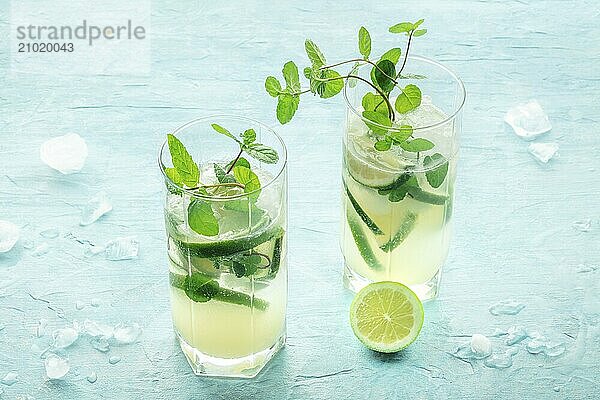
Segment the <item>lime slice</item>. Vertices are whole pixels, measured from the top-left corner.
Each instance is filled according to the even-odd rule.
[[[379,151],[374,148],[374,142],[367,136],[349,136],[347,145],[346,156],[346,166],[351,176],[358,182],[366,186],[374,188],[384,187],[390,185],[399,177],[401,172],[409,165],[399,159],[398,155],[391,151]]]
[[[390,353],[399,351],[411,344],[418,336],[422,326],[424,317],[422,304],[414,292],[407,287],[397,282],[384,281],[370,284],[363,288],[355,297],[350,308],[350,321],[352,329],[359,340],[367,347],[372,350],[384,353]]]

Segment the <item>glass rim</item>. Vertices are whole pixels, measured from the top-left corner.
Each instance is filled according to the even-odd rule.
[[[279,156],[281,166],[279,167],[277,172],[266,184],[261,182],[261,187],[250,192],[238,194],[230,196],[222,196],[204,195],[193,191],[194,190],[175,183],[166,173],[165,168],[167,168],[162,161],[162,156],[164,152],[168,147],[168,143],[167,138],[163,141],[158,153],[158,161],[159,167],[164,178],[169,184],[173,186],[192,197],[200,198],[215,201],[229,201],[248,197],[253,194],[259,192],[270,185],[278,179],[286,169],[287,163],[287,149],[284,141],[272,128],[257,120],[243,116],[232,114],[216,114],[198,118],[189,121],[170,132],[172,134],[176,136],[187,128],[206,121],[223,118],[232,120],[245,121],[251,124],[257,125],[271,133],[282,146],[282,152]]]
[[[417,55],[409,55],[407,60],[418,60],[432,65],[445,71],[458,85],[460,96],[460,100],[458,106],[443,120],[430,125],[417,127],[413,127],[413,131],[423,131],[433,129],[443,125],[455,119],[461,111],[466,101],[466,90],[463,82],[460,78],[454,71],[442,64],[432,59]],[[367,122],[371,125],[389,130],[398,131],[403,130],[399,127],[389,127],[378,124],[363,117],[352,104],[349,98],[348,89],[349,80],[345,80],[344,85],[344,98],[347,108],[364,122]],[[367,63],[363,63],[361,67],[368,64]]]

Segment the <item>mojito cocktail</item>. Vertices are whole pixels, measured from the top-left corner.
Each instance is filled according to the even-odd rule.
[[[419,106],[407,113],[398,113],[392,126],[379,127],[371,120],[364,118],[364,99],[370,97],[361,92],[360,85],[353,88],[346,85],[345,92],[348,103],[346,130],[343,143],[343,166],[341,246],[345,262],[344,280],[347,287],[357,291],[370,282],[383,281],[395,281],[407,285],[423,300],[435,297],[437,293],[441,268],[447,256],[451,234],[451,219],[460,123],[458,111],[462,105],[464,94],[460,81],[451,79],[443,80],[447,72],[449,78],[454,78],[453,74],[432,61],[418,57],[409,57],[408,67],[413,67],[426,76],[418,84],[427,88]],[[388,137],[411,137],[411,142],[426,140],[422,151],[415,151],[406,145],[377,148],[382,128]],[[445,100],[445,96],[456,91],[460,97]],[[392,104],[397,100],[391,97]]]
[[[161,167],[165,174],[166,187],[165,220],[168,242],[169,276],[173,325],[182,348],[195,374],[249,377],[256,375],[284,343],[287,290],[286,245],[286,203],[285,146],[274,132],[257,122],[243,118],[222,116],[193,121],[171,134],[161,154]],[[197,175],[193,166],[198,164]]]

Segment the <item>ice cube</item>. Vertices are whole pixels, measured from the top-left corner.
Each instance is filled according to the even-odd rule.
[[[84,250],[84,256],[88,258],[92,257],[96,255],[105,251],[105,247],[101,246],[91,245],[93,244],[88,244]]]
[[[491,353],[492,349],[492,345],[490,341],[486,336],[479,334],[473,334],[471,338],[470,347],[473,354],[473,358],[480,359],[488,357]]]
[[[5,385],[10,386],[14,384],[18,381],[18,374],[15,372],[8,372],[0,382],[1,383]]]
[[[53,346],[56,348],[66,348],[70,346],[77,341],[79,335],[77,331],[73,328],[67,327],[68,328],[59,329],[55,330],[52,335],[54,340]]]
[[[121,237],[123,238],[118,238],[107,243],[105,247],[105,255],[108,260],[117,261],[137,258],[139,249],[139,244],[138,240],[134,237]]]
[[[508,110],[504,118],[505,122],[510,125],[518,136],[525,140],[531,140],[546,132],[548,132],[552,127],[548,119],[548,117],[537,100],[530,100],[528,103],[518,105]]]
[[[534,156],[539,162],[546,164],[555,155],[559,148],[558,144],[554,143],[531,143],[528,147],[528,152]]]
[[[525,306],[525,305],[521,303],[514,300],[505,300],[497,303],[489,307],[489,312],[493,315],[515,315],[519,313]]]
[[[577,221],[573,223],[573,228],[581,232],[590,232],[592,223],[591,219],[584,219],[586,220]]]
[[[64,174],[69,174],[80,171],[84,166],[88,153],[87,145],[84,139],[77,134],[71,133],[65,135],[53,138],[43,143],[40,148],[40,157],[43,162],[52,168]]]
[[[19,239],[20,235],[20,230],[18,226],[8,221],[0,220],[0,253],[4,253],[10,251],[15,245]]]
[[[49,379],[61,379],[68,373],[70,368],[68,360],[58,356],[54,354],[49,354],[44,362],[45,366],[46,374]]]
[[[523,327],[517,326],[512,326],[508,328],[507,336],[505,342],[507,345],[511,346],[520,342],[529,337],[529,336],[527,332]]]
[[[95,337],[102,337],[108,339],[113,336],[114,328],[108,325],[87,319],[83,322],[83,331],[90,336]]]
[[[36,328],[36,337],[41,337],[46,335],[47,333],[48,322],[47,320],[42,318],[38,322],[38,324]]]
[[[76,309],[78,310],[82,310],[86,307],[86,303],[82,301],[76,301],[75,306]]]
[[[468,345],[463,345],[457,348],[453,354],[457,357],[461,359],[466,360],[473,359],[474,355],[472,350],[470,344],[466,344]]]
[[[130,325],[119,323],[114,329],[114,334],[113,336],[116,342],[120,344],[130,344],[135,342],[140,335],[142,331],[140,326],[136,322]]]
[[[56,229],[51,228],[53,229],[48,229],[41,232],[40,231],[40,236],[41,236],[48,239],[53,239],[58,237],[59,235],[59,231]]]
[[[518,349],[510,348],[505,351],[506,352],[500,353],[495,353],[484,361],[484,364],[486,367],[498,369],[503,369],[511,367],[513,364],[513,356],[518,353]]]
[[[92,371],[87,375],[86,380],[90,383],[95,383],[97,380],[97,375],[96,373]]]
[[[121,358],[117,356],[113,356],[109,357],[109,360],[108,360],[111,365],[114,365],[121,361]]]
[[[565,344],[562,342],[551,341],[544,336],[537,332],[532,332],[530,335],[532,339],[527,343],[526,348],[529,353],[533,354],[537,354],[541,353],[545,354],[550,357],[556,357],[561,355],[565,352],[566,348]]]
[[[110,349],[110,345],[107,339],[103,337],[93,337],[90,339],[90,343],[94,349],[104,353],[108,352]]]
[[[80,225],[84,226],[92,224],[102,216],[112,210],[112,205],[110,201],[106,192],[101,191],[90,199],[85,206],[82,211],[80,222]]]

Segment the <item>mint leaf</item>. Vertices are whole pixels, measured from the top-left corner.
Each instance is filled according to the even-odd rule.
[[[395,108],[398,112],[402,113],[406,113],[418,107],[421,103],[421,97],[422,97],[420,89],[416,86],[411,84],[405,87],[399,95],[396,100],[395,104]]]
[[[256,132],[252,129],[248,129],[242,133],[241,136],[243,140],[243,144],[247,146],[255,142],[256,138]]]
[[[427,29],[419,29],[421,30],[416,30],[413,32],[413,36],[415,37],[419,37],[425,35],[427,33]]]
[[[406,141],[399,144],[405,151],[412,152],[418,152],[430,150],[434,147],[434,143],[426,139],[421,138],[417,138],[410,141]]]
[[[219,232],[219,225],[211,206],[207,201],[200,199],[193,199],[188,206],[188,223],[190,228],[201,235],[208,236],[216,236]]]
[[[412,176],[410,173],[402,173],[394,182],[387,186],[378,189],[378,194],[384,196],[388,196],[388,200],[391,202],[398,202],[404,199],[404,198],[408,192],[408,187],[407,183],[411,180]]]
[[[220,288],[217,281],[203,274],[197,273],[192,273],[191,275],[185,277],[184,290],[188,297],[195,302],[207,302],[218,294]]]
[[[389,116],[383,114],[378,112],[372,111],[363,111],[362,114],[363,117],[369,121],[365,121],[366,125],[372,130],[374,134],[379,135],[384,135],[389,131],[383,127],[391,127],[392,123]]]
[[[413,29],[417,29],[424,21],[424,19],[421,19],[419,20],[413,24]]]
[[[408,125],[401,125],[399,130],[394,130],[390,132],[390,136],[393,141],[397,144],[399,144],[405,141],[412,135],[413,131],[413,130],[412,126]]]
[[[229,174],[227,174],[225,169],[218,164],[214,162],[213,167],[216,176],[219,183],[232,183],[236,182],[236,181],[233,175]]]
[[[254,158],[260,161],[266,163],[271,164],[278,163],[279,157],[276,151],[270,147],[262,144],[256,143],[252,143],[246,146],[243,146],[243,150],[249,155]]]
[[[237,142],[240,143],[240,142],[231,132],[219,125],[215,123],[211,124],[211,126],[215,131],[228,137],[231,138]]]
[[[390,149],[392,144],[391,140],[387,140],[389,139],[387,137],[386,139],[377,141],[374,146],[376,150],[381,151],[386,151]]]
[[[237,181],[238,182],[244,185],[244,192],[247,193],[256,192],[248,196],[252,199],[257,199],[260,194],[260,190],[261,186],[259,179],[255,173],[248,168],[241,166],[237,166],[233,168],[233,173]]]
[[[323,54],[320,50],[316,44],[309,39],[305,40],[305,49],[309,59],[311,61],[313,68],[318,68],[326,64],[326,60]]]
[[[277,118],[282,125],[290,121],[293,117],[298,107],[299,101],[299,96],[295,96],[285,93],[279,95],[278,99],[277,110]]]
[[[388,114],[387,105],[385,102],[383,97],[370,92],[367,92],[363,97],[361,102],[363,107],[365,111],[376,111],[382,113],[386,115]]]
[[[286,88],[289,93],[293,93],[301,91],[301,87],[299,79],[298,69],[293,61],[289,61],[284,64],[282,71],[286,84]]]
[[[328,79],[333,79],[324,83],[324,89],[322,94],[320,94],[321,98],[329,98],[334,96],[338,94],[343,88],[345,82],[341,78],[340,74],[333,70],[328,69],[323,72],[323,78]]]
[[[403,22],[398,24],[397,24],[389,28],[389,32],[394,33],[408,33],[414,29],[415,29],[415,25],[409,22]]]
[[[380,60],[388,60],[394,63],[395,64],[397,64],[400,58],[402,53],[402,49],[400,48],[392,48],[384,53],[381,57]]]
[[[365,27],[361,27],[359,31],[358,46],[359,44],[359,51],[364,58],[367,60],[371,52],[371,38],[369,33]]]
[[[434,155],[424,157],[423,165],[426,167],[437,164],[441,162],[437,167],[426,172],[426,177],[428,182],[433,188],[437,188],[441,186],[445,179],[448,171],[448,162],[443,155],[439,153],[435,153]]]
[[[181,183],[182,183],[189,187],[195,187],[198,183],[200,176],[198,165],[193,160],[191,156],[178,138],[171,134],[168,134],[168,144],[171,157],[173,164]]]
[[[176,168],[167,168],[169,167],[165,168],[165,173],[170,180],[177,185],[181,185],[182,181],[181,178],[177,172]]]
[[[394,87],[394,83],[391,78],[396,76],[395,70],[395,66],[393,62],[388,60],[381,60],[376,64],[378,68],[375,68],[374,74],[377,85],[386,93],[391,92]]]
[[[236,276],[239,278],[246,276],[250,276],[254,274],[262,263],[263,259],[260,255],[256,254],[243,254],[236,257],[232,260],[232,268]]]
[[[273,97],[276,97],[281,93],[282,89],[281,85],[278,79],[272,76],[270,76],[266,78],[265,84],[265,88],[268,93]]]

